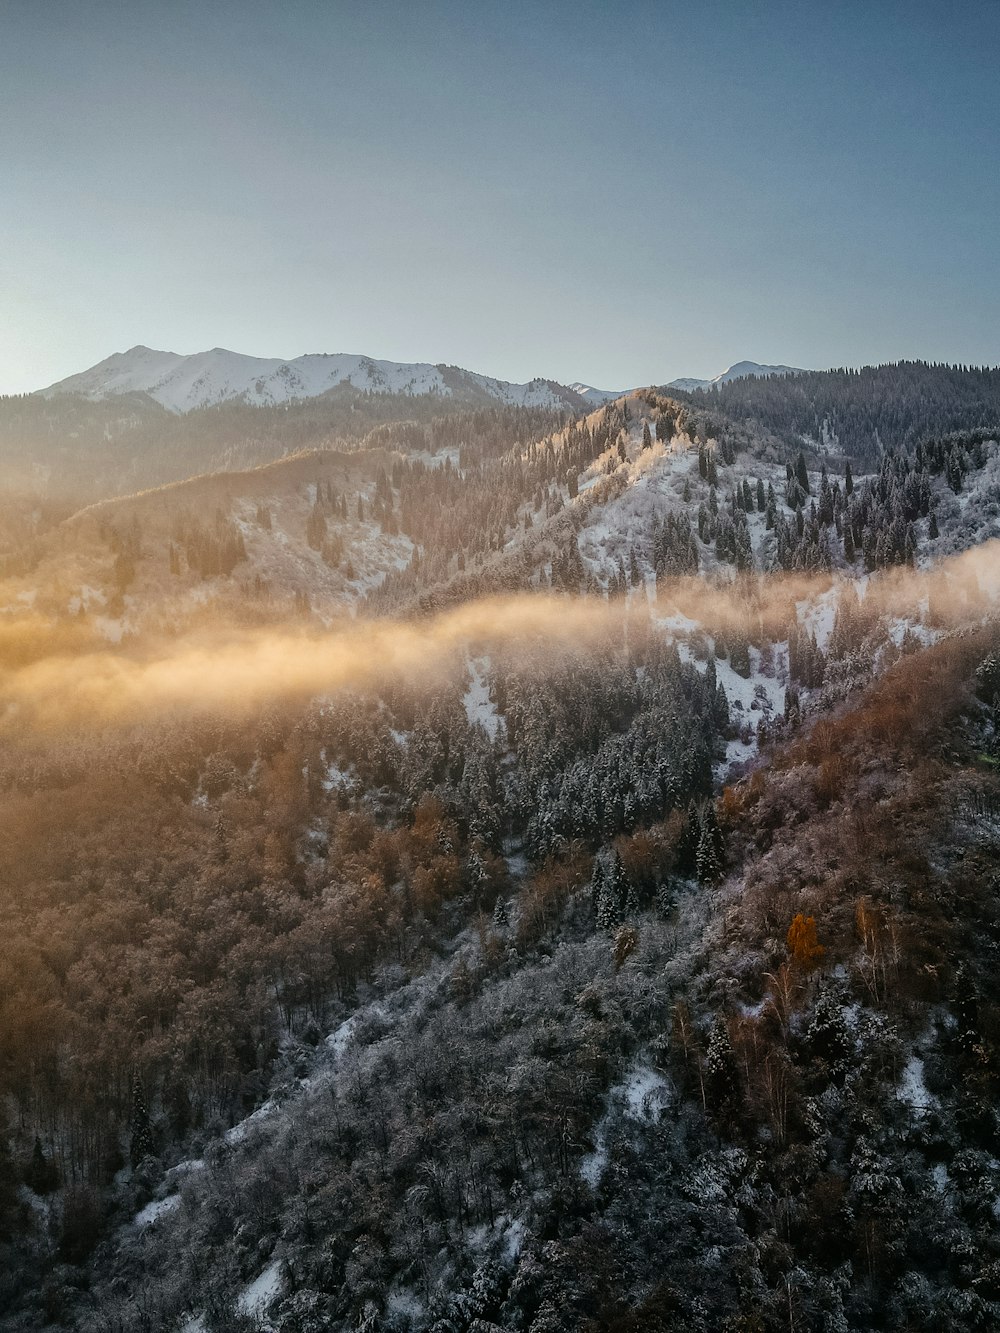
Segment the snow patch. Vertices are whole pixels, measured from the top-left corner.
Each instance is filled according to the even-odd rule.
[[[179,1205],[181,1200],[179,1195],[172,1195],[164,1199],[151,1201],[136,1214],[132,1224],[141,1229],[151,1226],[161,1217],[175,1210]]]
[[[491,699],[485,677],[491,668],[489,656],[478,659],[470,659],[468,664],[471,677],[471,682],[464,696],[463,703],[470,726],[481,725],[493,740],[496,736],[502,723],[495,704]]]
[[[631,1118],[644,1121],[653,1118],[656,1112],[669,1100],[670,1088],[666,1078],[649,1066],[637,1066],[620,1087],[620,1091],[624,1096]]]
[[[905,1102],[915,1111],[921,1114],[939,1105],[937,1099],[927,1088],[924,1079],[924,1061],[918,1056],[912,1053],[904,1067],[896,1095],[898,1099]]]
[[[251,1316],[261,1316],[278,1294],[281,1286],[281,1262],[275,1259],[262,1271],[256,1279],[247,1286],[237,1299],[237,1309],[240,1313]]]
[[[263,1120],[267,1119],[279,1109],[279,1105],[274,1099],[270,1099],[243,1120],[228,1130],[224,1136],[226,1142],[231,1145],[239,1143]]]
[[[610,1123],[617,1114],[623,1114],[628,1119],[641,1123],[651,1123],[671,1097],[670,1085],[663,1075],[647,1064],[637,1064],[620,1083],[613,1086],[608,1092],[608,1109],[594,1130],[594,1149],[581,1159],[579,1170],[582,1178],[593,1188],[597,1187],[607,1165],[609,1155],[607,1143]]]
[[[818,596],[812,601],[804,601],[796,603],[798,619],[804,630],[813,634],[820,649],[825,652],[833,631],[839,599],[840,588],[835,585],[826,592]]]

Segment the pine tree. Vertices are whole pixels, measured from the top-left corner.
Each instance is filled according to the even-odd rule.
[[[641,575],[634,545],[630,547],[629,568],[629,581],[633,587],[637,587],[641,582]]]
[[[656,436],[658,440],[668,442],[673,438],[675,431],[675,419],[671,414],[664,412],[656,418]]]
[[[151,1128],[145,1092],[140,1074],[136,1068],[132,1074],[131,1095],[132,1103],[130,1125],[131,1130],[130,1153],[131,1164],[135,1169],[144,1158],[151,1155],[153,1150]]]
[[[724,1124],[734,1115],[740,1102],[740,1076],[726,1021],[723,1016],[719,1016],[714,1024],[708,1040],[704,1065],[704,1095],[708,1107]]]
[[[805,1035],[806,1045],[813,1059],[821,1061],[827,1068],[833,1081],[839,1085],[842,1081],[849,1065],[853,1044],[844,1017],[842,1002],[829,984],[824,984],[820,990]]]
[[[795,467],[795,476],[804,493],[807,495],[811,494],[807,466],[804,458],[804,454],[800,451],[796,460]]]
[[[700,823],[701,827],[695,857],[695,864],[698,881],[703,884],[715,884],[721,876],[723,843],[721,830],[718,824],[713,803],[708,802],[701,812]]]

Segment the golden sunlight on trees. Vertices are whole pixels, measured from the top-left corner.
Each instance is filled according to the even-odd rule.
[[[825,953],[825,948],[818,943],[816,921],[811,915],[807,917],[800,913],[794,917],[787,933],[787,944],[795,963],[806,969],[810,969],[818,963]]]

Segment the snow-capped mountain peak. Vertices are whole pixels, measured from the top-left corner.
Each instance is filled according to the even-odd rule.
[[[595,406],[599,406],[605,402],[619,397],[630,391],[626,390],[605,390],[580,382],[574,382],[569,388]]]
[[[252,357],[218,347],[188,356],[139,346],[115,354],[87,370],[56,383],[41,391],[46,397],[69,392],[96,398],[143,391],[170,411],[180,413],[233,400],[264,406],[317,396],[341,386],[378,393],[483,397],[513,405],[536,407],[580,406],[579,395],[543,378],[519,385],[454,367],[424,363],[397,363],[354,354],[308,354],[289,360]]]
[[[801,369],[784,365],[766,365],[750,361],[741,361],[731,365],[728,369],[711,379],[683,378],[672,380],[666,387],[686,391],[709,388],[743,378],[771,376],[781,376],[802,373]]]

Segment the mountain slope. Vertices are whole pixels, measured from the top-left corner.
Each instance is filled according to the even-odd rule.
[[[599,406],[608,401],[623,396],[629,390],[605,390],[580,382],[575,382],[568,387],[585,399],[592,405]]]
[[[70,393],[96,398],[142,391],[172,412],[181,413],[235,399],[257,405],[271,405],[315,397],[342,386],[382,394],[458,396],[512,405],[537,407],[584,406],[579,394],[542,378],[519,385],[456,368],[424,363],[400,363],[351,354],[308,354],[289,360],[248,356],[220,348],[185,356],[137,346],[40,391],[47,396]]]
[[[519,435],[513,408],[450,417],[428,438],[405,422],[349,452],[315,451],[91,506],[47,533],[42,563],[1,587],[0,814],[0,930],[10,943],[0,958],[0,1328],[145,1333],[385,1329],[385,1333],[603,1333],[996,1328],[1000,1205],[998,918],[1000,678],[995,550],[924,572],[931,560],[999,534],[1000,454],[995,436],[929,440],[849,479],[844,461],[727,419],[712,404],[640,391],[536,438]],[[72,730],[46,726],[38,703],[81,710]],[[426,612],[393,626],[364,612]]]
[[[771,376],[782,376],[804,373],[798,368],[781,365],[765,365],[750,361],[741,361],[731,366],[725,371],[710,379],[686,378],[678,378],[668,383],[667,388],[688,391],[703,389],[747,378],[759,378]]]
[[[793,450],[809,440],[872,465],[886,449],[915,446],[916,442],[958,430],[994,429],[1000,417],[1000,368],[902,361],[857,369],[799,372],[791,382],[779,376],[747,376],[720,383],[711,395],[711,409],[770,432]],[[706,396],[695,396],[693,404],[706,403]],[[682,392],[684,386],[674,383],[674,392]]]

